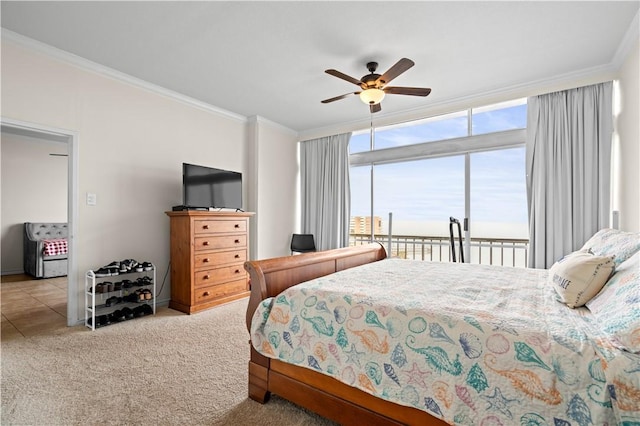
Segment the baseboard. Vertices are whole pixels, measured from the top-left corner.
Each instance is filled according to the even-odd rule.
[[[15,275],[22,274],[26,274],[24,270],[22,269],[18,270],[14,270],[4,271],[0,271],[0,276],[9,275]]]

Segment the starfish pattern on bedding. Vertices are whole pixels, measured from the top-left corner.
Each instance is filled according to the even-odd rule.
[[[493,409],[498,411],[506,416],[511,419],[513,416],[509,409],[509,405],[514,402],[519,401],[516,399],[508,399],[503,396],[499,388],[495,386],[493,395],[479,395],[489,403],[489,408]]]
[[[424,379],[430,375],[431,375],[431,371],[424,371],[420,370],[416,362],[413,362],[412,368],[409,370],[402,370],[408,377],[408,384],[415,384],[422,387],[426,389],[427,387],[426,383],[425,383]]]
[[[346,349],[344,352],[347,356],[347,362],[350,362],[357,365],[359,367],[361,367],[361,361],[360,363],[361,358],[365,355],[365,352],[358,352],[355,346],[352,342],[351,346],[351,350],[347,351]]]
[[[310,349],[310,341],[313,336],[308,334],[306,329],[303,329],[302,335],[298,336],[297,336],[299,340],[299,345],[302,346],[307,347],[305,348]]]

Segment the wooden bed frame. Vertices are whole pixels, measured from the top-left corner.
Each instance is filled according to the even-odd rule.
[[[250,398],[261,403],[267,402],[272,393],[344,425],[392,425],[396,424],[434,426],[440,426],[448,424],[443,421],[415,408],[403,406],[383,400],[315,371],[268,358],[258,353],[249,343],[251,348],[251,358],[249,362],[248,394]],[[251,291],[246,320],[250,330],[252,316],[260,302],[266,298],[276,296],[284,290],[299,283],[346,269],[386,258],[386,252],[382,244],[373,243],[365,245],[256,261],[248,261],[243,265],[250,275]]]

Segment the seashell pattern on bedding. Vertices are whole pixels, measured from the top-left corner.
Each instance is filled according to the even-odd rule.
[[[587,308],[571,309],[556,299],[553,288],[547,284],[547,271],[543,270],[449,263],[387,259],[336,273],[291,287],[275,298],[265,299],[254,314],[251,330],[252,345],[263,355],[315,370],[383,399],[423,410],[452,424],[604,425],[640,423],[640,355],[618,349],[600,329]]]

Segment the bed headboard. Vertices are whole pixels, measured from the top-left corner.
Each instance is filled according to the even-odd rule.
[[[251,292],[247,314],[247,325],[249,329],[252,316],[260,302],[266,298],[275,296],[291,286],[316,278],[356,266],[381,260],[387,257],[385,248],[379,243],[371,243],[364,245],[336,249],[255,261],[247,261],[244,265],[250,276]]]

